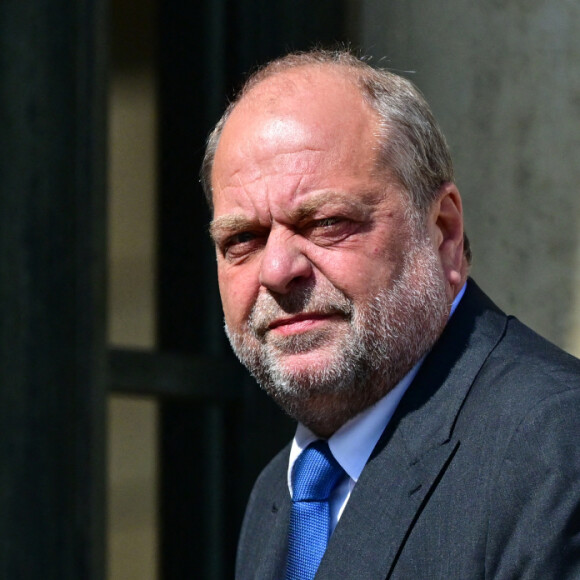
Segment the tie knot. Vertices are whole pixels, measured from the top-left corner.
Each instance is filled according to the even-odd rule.
[[[293,501],[323,501],[328,499],[334,487],[344,472],[333,456],[326,441],[318,440],[307,447],[299,456],[294,465],[292,474],[293,496]]]

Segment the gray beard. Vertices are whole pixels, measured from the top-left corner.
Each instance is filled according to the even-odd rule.
[[[426,240],[415,241],[417,245],[407,255],[400,274],[392,284],[367,301],[356,305],[339,290],[327,282],[321,287],[300,289],[285,295],[264,294],[259,297],[248,320],[247,331],[243,333],[232,332],[226,325],[226,332],[235,353],[264,389],[287,413],[319,434],[330,434],[351,418],[376,402],[391,390],[433,345],[443,330],[449,314],[445,283],[438,257]],[[283,337],[268,335],[268,324],[277,317],[309,312],[326,313],[342,316],[349,329],[340,333],[338,341],[327,329]],[[284,356],[308,351],[315,348],[326,349],[329,361],[324,365],[295,368],[285,365]]]

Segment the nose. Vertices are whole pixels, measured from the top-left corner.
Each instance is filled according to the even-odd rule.
[[[260,284],[275,293],[284,294],[288,292],[297,281],[308,279],[312,274],[312,265],[307,257],[300,248],[300,242],[295,236],[272,230],[262,253],[262,258],[260,270]]]

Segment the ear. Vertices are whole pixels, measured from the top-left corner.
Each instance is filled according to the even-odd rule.
[[[464,238],[462,203],[460,194],[455,184],[447,181],[440,187],[437,198],[432,205],[429,217],[429,227],[432,241],[439,255],[445,276],[453,291],[454,296],[458,293],[465,281],[467,274],[467,264],[465,259],[463,246]]]

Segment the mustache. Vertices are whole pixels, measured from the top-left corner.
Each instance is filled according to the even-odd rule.
[[[317,290],[313,288],[300,289],[283,295],[275,295],[271,293],[266,293],[259,295],[251,311],[248,322],[250,331],[258,338],[263,338],[273,321],[291,315],[306,315],[310,314],[327,315],[338,314],[350,319],[353,312],[353,303],[347,296],[334,287]]]

